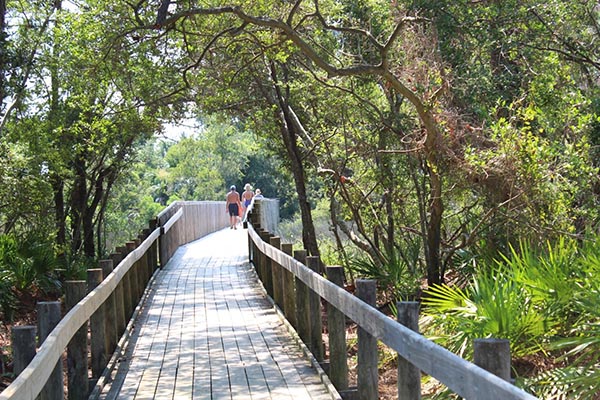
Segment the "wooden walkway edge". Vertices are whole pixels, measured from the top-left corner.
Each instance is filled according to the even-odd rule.
[[[234,230],[226,229],[181,247],[163,270],[159,273],[137,318],[123,354],[99,397],[103,400],[122,399],[340,399],[323,372],[312,366],[263,292],[247,256],[247,232],[241,229]]]

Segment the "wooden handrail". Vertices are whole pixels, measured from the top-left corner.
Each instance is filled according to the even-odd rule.
[[[463,359],[390,318],[333,283],[327,280],[287,254],[263,241],[250,224],[247,231],[256,249],[296,276],[312,290],[359,325],[365,330],[391,348],[424,372],[434,377],[460,396],[468,399],[491,400],[499,399],[532,400],[537,398],[493,374]]]
[[[160,229],[155,229],[141,245],[129,254],[125,258],[101,284],[92,291],[66,314],[52,332],[42,344],[36,355],[26,368],[0,395],[0,400],[18,400],[35,399],[42,389],[56,363],[60,358],[72,337],[87,321],[98,308],[102,305],[134,263],[139,260],[153,243],[160,236]]]
[[[142,259],[158,239],[168,239],[164,246],[169,248],[161,262],[167,263],[172,249],[206,234],[225,227],[229,219],[223,211],[225,202],[177,202],[170,205],[157,216],[162,221],[157,228],[152,230],[140,245],[129,253],[99,285],[72,308],[62,319],[42,344],[34,358],[9,387],[0,393],[0,400],[33,400],[40,394],[54,367],[75,334],[105,302],[131,270],[135,270],[134,265]],[[204,212],[201,219],[203,223],[202,229],[198,230],[199,221],[185,221],[187,211],[195,217]],[[150,272],[142,270],[145,282],[149,277]],[[184,221],[177,229],[173,229],[178,221]],[[151,257],[156,263],[156,256]]]

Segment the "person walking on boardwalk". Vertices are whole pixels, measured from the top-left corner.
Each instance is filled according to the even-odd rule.
[[[236,186],[232,185],[226,197],[226,212],[228,212],[230,217],[230,229],[236,229],[237,221],[240,215],[241,208],[240,197],[239,193],[236,190]]]
[[[246,218],[248,207],[250,206],[253,196],[254,198],[254,192],[252,191],[252,187],[248,182],[244,187],[244,191],[241,196],[242,200],[242,205],[243,207],[242,214],[244,217],[244,221]]]

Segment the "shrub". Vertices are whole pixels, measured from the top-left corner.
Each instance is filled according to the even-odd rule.
[[[385,256],[382,264],[377,263],[370,258],[364,257],[351,259],[349,267],[353,274],[357,276],[376,280],[378,285],[388,296],[392,302],[400,300],[413,300],[418,297],[418,293],[420,285],[419,276],[403,257],[399,257],[395,252],[390,256]]]
[[[12,320],[16,307],[17,295],[25,293],[33,294],[39,291],[46,292],[57,290],[61,286],[54,273],[57,263],[52,244],[34,236],[20,240],[11,235],[0,235],[0,310],[3,314],[5,320]]]
[[[481,272],[474,277],[473,283],[464,289],[443,285],[431,287],[424,295],[424,314],[430,318],[428,328],[440,336],[436,339],[448,349],[464,357],[472,355],[472,343],[474,339],[491,337],[509,339],[512,353],[518,357],[536,352],[541,349],[541,343],[545,330],[544,318],[533,302],[531,296],[514,281],[509,271],[498,269],[488,272]]]

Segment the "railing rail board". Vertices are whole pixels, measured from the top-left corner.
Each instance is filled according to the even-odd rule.
[[[483,400],[509,399],[532,400],[536,398],[506,381],[463,359],[390,318],[338,286],[320,276],[298,261],[280,250],[265,243],[250,225],[248,229],[249,235],[258,250],[292,273],[329,303],[341,311],[368,332],[404,357],[421,370],[443,383],[453,391],[464,398]]]

